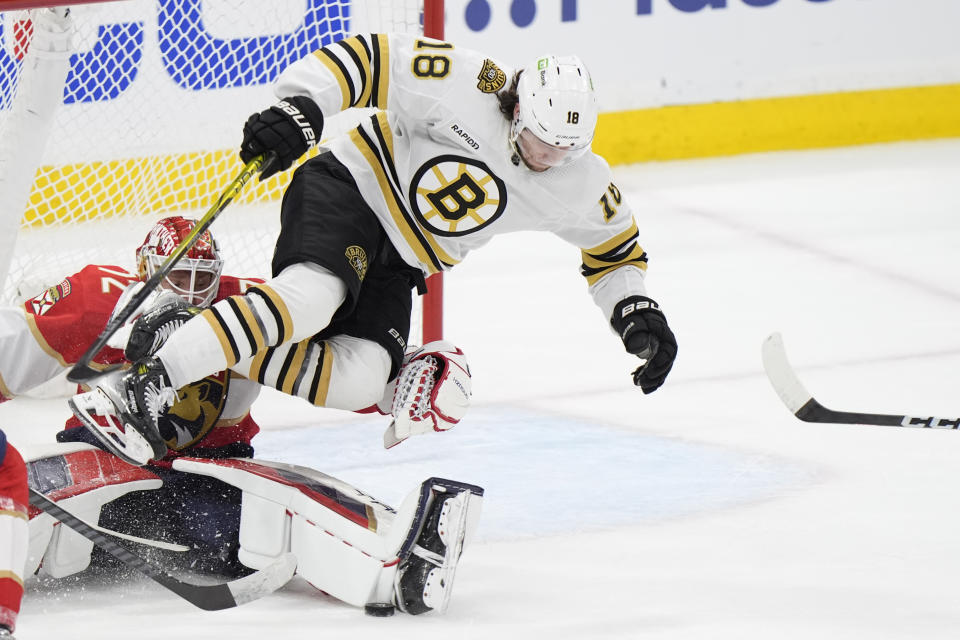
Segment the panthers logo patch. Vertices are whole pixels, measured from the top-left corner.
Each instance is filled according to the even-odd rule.
[[[219,373],[181,388],[178,392],[178,398],[174,405],[164,414],[159,417],[158,424],[161,436],[172,450],[181,450],[197,443],[214,428],[225,406],[229,377]]]
[[[35,315],[43,315],[56,303],[70,294],[72,290],[71,285],[69,280],[65,280],[57,285],[48,289],[41,294],[32,299],[30,302],[33,311]]]
[[[431,159],[419,168],[412,179],[409,195],[413,213],[423,228],[436,235],[443,236],[460,236],[473,232],[494,222],[504,211],[507,203],[506,184],[488,168],[486,164],[474,159],[455,155],[443,155]]]
[[[366,253],[362,247],[355,245],[351,245],[346,250],[345,254],[350,265],[355,271],[362,282],[364,278],[368,267],[368,261]]]
[[[500,90],[505,86],[506,80],[506,75],[491,59],[485,59],[482,69],[478,76],[478,82],[477,87],[481,92],[488,93],[494,93]]]

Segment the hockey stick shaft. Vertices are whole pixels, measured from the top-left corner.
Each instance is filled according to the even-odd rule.
[[[31,505],[52,516],[63,524],[92,542],[128,566],[138,571],[199,608],[210,611],[226,609],[251,601],[277,589],[291,577],[295,568],[295,562],[291,556],[284,556],[269,567],[257,573],[265,572],[263,576],[251,575],[233,582],[210,585],[195,585],[178,579],[116,542],[113,537],[95,529],[35,489],[30,488],[29,499]]]
[[[190,550],[188,546],[144,538],[123,533],[91,524],[85,521],[80,520],[87,526],[96,531],[109,536],[143,545],[174,552],[186,552]]]
[[[271,152],[257,156],[245,165],[243,169],[220,195],[214,204],[166,259],[157,270],[133,296],[125,306],[111,319],[95,341],[66,375],[69,382],[84,383],[104,373],[89,366],[91,362],[114,334],[144,302],[209,227],[224,209],[233,201],[250,179],[264,167],[274,161],[275,155]]]
[[[798,418],[806,422],[890,426],[949,429],[957,430],[960,426],[960,418],[944,418],[933,416],[918,416],[840,411],[829,409],[817,401],[804,387],[788,359],[780,334],[774,333],[765,340],[762,346],[762,356],[764,368],[768,378],[777,394],[788,408]]]
[[[121,539],[143,545],[174,552],[186,552],[191,549],[187,546],[174,543],[169,543],[157,540],[148,539],[137,536],[125,534],[120,532],[94,525],[75,516],[83,526],[112,538]],[[41,506],[33,505],[39,509]]]

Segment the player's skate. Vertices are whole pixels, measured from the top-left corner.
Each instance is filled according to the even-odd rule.
[[[421,614],[432,610],[442,614],[448,606],[458,562],[466,540],[479,518],[483,489],[475,486],[435,478],[424,483],[417,509],[424,508],[424,516],[414,520],[423,524],[412,528],[402,551],[409,549],[397,572],[395,580],[395,597],[399,608],[409,614]]]
[[[176,391],[171,387],[165,371],[159,360],[154,358],[135,363],[129,370],[112,372],[98,379],[94,390],[76,395],[68,401],[71,410],[83,424],[108,450],[131,464],[143,465],[152,459],[159,459],[166,455],[168,448],[158,429],[158,420],[161,413],[174,404],[177,398]]]

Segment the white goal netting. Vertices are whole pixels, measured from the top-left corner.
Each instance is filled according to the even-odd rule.
[[[5,305],[34,296],[90,262],[134,268],[134,251],[156,219],[166,215],[202,216],[242,167],[237,151],[245,118],[277,101],[270,88],[282,68],[312,51],[352,33],[371,31],[422,32],[423,0],[131,0],[100,2],[69,2],[69,15],[64,21],[37,10],[0,11],[0,274],[6,269],[0,294]],[[248,187],[211,228],[225,256],[225,274],[267,277],[279,218],[279,201],[290,171]],[[356,116],[331,117],[323,135],[346,129]]]

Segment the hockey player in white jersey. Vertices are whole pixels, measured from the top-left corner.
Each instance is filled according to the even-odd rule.
[[[542,56],[520,70],[449,43],[395,34],[354,35],[315,52],[284,69],[274,88],[281,102],[250,117],[244,126],[241,159],[272,151],[279,160],[260,177],[288,168],[320,140],[325,118],[351,107],[374,107],[380,110],[345,135],[333,139],[294,173],[281,205],[281,228],[272,265],[273,277],[266,284],[213,305],[177,330],[157,353],[111,383],[130,438],[151,431],[168,391],[226,367],[320,406],[357,410],[374,404],[401,367],[409,329],[412,286],[422,289],[425,275],[452,268],[497,234],[523,230],[548,230],[579,248],[590,293],[627,349],[645,361],[633,372],[633,382],[648,394],[663,385],[677,353],[676,341],[659,306],[645,294],[644,277],[648,256],[638,244],[638,226],[605,161],[590,150],[598,114],[593,84],[585,65],[576,57]],[[393,445],[412,434],[449,429],[465,413],[469,400],[469,374],[447,359],[430,373],[435,383],[431,415],[397,419],[385,442]],[[414,385],[427,381],[424,368]]]
[[[250,292],[218,303],[178,330],[155,356],[136,367],[121,383],[128,388],[175,388],[221,368],[231,368],[319,405],[354,410],[371,405],[400,367],[409,327],[410,286],[422,284],[424,275],[451,268],[498,233],[537,229],[553,232],[581,249],[581,269],[593,297],[629,351],[645,360],[632,376],[646,394],[663,384],[676,355],[676,341],[658,305],[645,294],[644,277],[648,258],[638,243],[638,227],[604,160],[589,150],[598,116],[593,84],[584,64],[575,57],[543,56],[518,72],[479,53],[437,41],[394,34],[352,36],[315,52],[282,71],[274,91],[283,98],[277,105],[250,117],[245,125],[241,159],[273,150],[280,160],[266,174],[287,168],[320,139],[324,118],[350,107],[382,108],[347,134],[334,139],[295,172],[281,204],[282,225],[273,262],[274,279]],[[142,429],[150,429],[158,394],[142,394],[135,406],[125,407]],[[279,364],[272,350],[284,345],[301,345],[294,356]],[[414,426],[402,435],[451,426],[442,422]],[[336,345],[309,339],[330,334],[352,338]],[[461,414],[469,397],[454,399]]]

